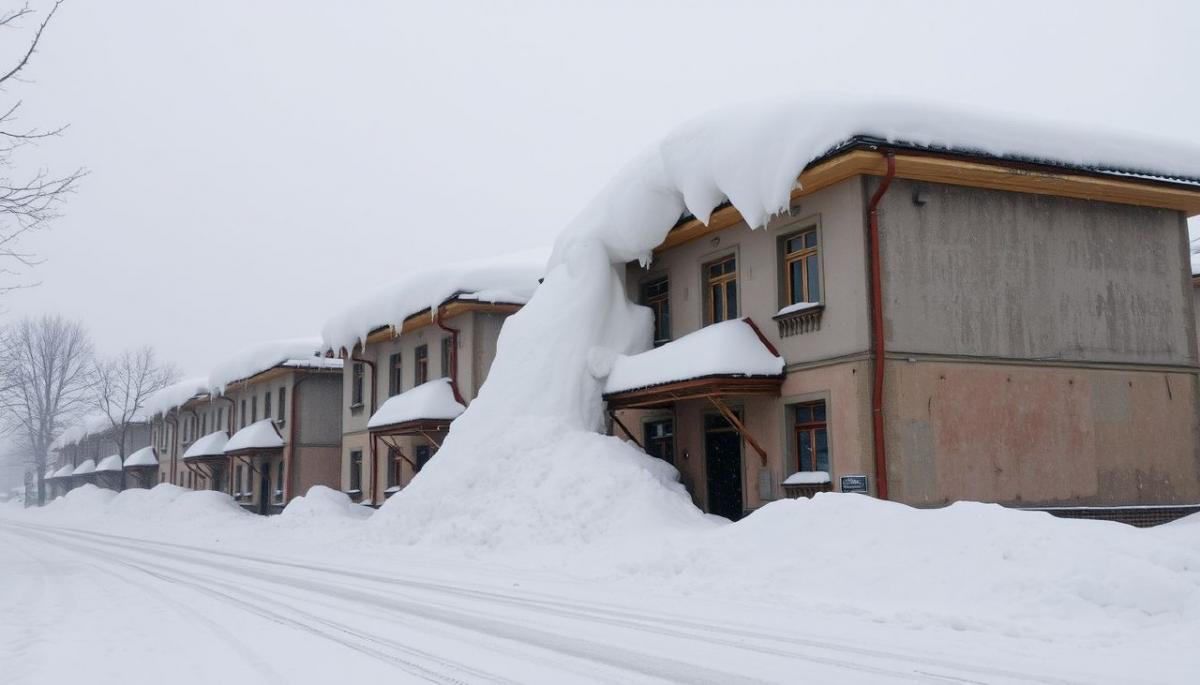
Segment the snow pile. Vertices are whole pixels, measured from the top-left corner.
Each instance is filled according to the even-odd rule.
[[[160,414],[164,414],[184,404],[193,397],[208,394],[208,380],[204,377],[196,377],[177,382],[162,389],[148,397],[144,405],[143,410],[146,415],[152,417]]]
[[[182,460],[223,455],[229,439],[226,431],[220,430],[203,436],[194,441],[182,455]]]
[[[120,472],[124,468],[120,454],[113,454],[101,460],[96,466],[95,472]]]
[[[154,466],[158,466],[158,456],[156,450],[153,446],[147,446],[136,451],[126,458],[124,464],[124,468]]]
[[[327,487],[318,485],[310,488],[306,495],[295,497],[284,509],[280,516],[280,520],[301,525],[308,525],[315,519],[339,519],[362,520],[370,517],[374,510],[356,504],[346,494]]]
[[[207,380],[207,386],[213,393],[222,393],[227,385],[233,382],[247,379],[269,369],[290,362],[300,365],[318,356],[322,345],[319,337],[306,337],[262,342],[248,347],[214,367]]]
[[[246,426],[240,430],[224,444],[224,453],[232,453],[258,449],[273,449],[283,447],[284,439],[277,428],[273,419],[264,419]]]
[[[85,483],[73,489],[62,496],[55,499],[47,505],[46,510],[54,515],[75,515],[87,518],[93,518],[103,513],[110,503],[118,493],[108,489],[98,487],[90,483]]]
[[[168,525],[173,527],[182,524],[186,527],[208,529],[225,525],[235,520],[254,520],[254,516],[245,511],[226,494],[214,491],[192,491],[167,483],[161,483],[150,489],[134,488],[117,493],[88,483],[74,489],[44,508],[44,514],[60,523],[80,525],[100,522],[122,524],[139,529]]]
[[[399,329],[407,317],[432,309],[453,298],[493,303],[523,304],[529,300],[544,272],[548,251],[543,248],[508,255],[441,265],[407,273],[402,278],[374,291],[353,306],[333,317],[323,327],[322,336],[325,348],[336,351],[343,348],[350,350],[373,330],[387,325]]]
[[[461,414],[465,408],[455,397],[449,379],[442,378],[429,381],[397,395],[390,397],[368,421],[368,428],[376,428],[421,419],[444,420],[452,420]]]
[[[613,393],[666,383],[718,375],[749,376],[778,376],[783,373],[784,361],[779,355],[768,348],[749,320],[740,319],[722,322],[708,326],[654,349],[634,355],[621,355],[614,361],[604,389],[604,393]]]

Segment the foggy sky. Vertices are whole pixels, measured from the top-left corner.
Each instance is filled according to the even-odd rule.
[[[1068,3],[873,3],[829,10],[796,2],[410,3],[395,2],[67,0],[22,84],[4,95],[24,99],[27,125],[71,124],[66,136],[22,154],[20,172],[44,165],[61,172],[83,165],[91,171],[53,229],[24,243],[48,260],[28,276],[41,286],[4,296],[5,317],[53,311],[84,320],[103,353],[149,343],[189,374],[203,374],[214,361],[257,340],[313,334],[339,305],[401,272],[440,260],[474,257],[547,244],[621,164],[675,123],[717,106],[817,90],[904,94],[1200,141],[1195,41],[1200,11],[1183,3],[1102,4]],[[0,33],[0,55],[8,56],[29,31]]]

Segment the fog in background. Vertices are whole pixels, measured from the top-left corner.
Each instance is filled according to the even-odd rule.
[[[46,127],[70,123],[65,136],[24,152],[21,173],[45,166],[62,173],[83,165],[91,170],[53,228],[24,242],[47,260],[26,276],[40,286],[3,296],[3,318],[54,311],[84,320],[103,354],[147,343],[190,374],[201,374],[225,355],[257,340],[317,333],[327,315],[376,284],[433,261],[477,257],[546,244],[625,161],[676,123],[717,106],[812,91],[874,92],[909,95],[1200,141],[1195,39],[1200,27],[1200,6],[1193,3],[847,2],[832,8],[797,2],[349,2],[212,0],[201,3],[68,0],[52,24],[23,84],[9,93],[24,100],[24,123]],[[36,24],[27,20],[23,30],[0,33],[0,57],[14,56]]]

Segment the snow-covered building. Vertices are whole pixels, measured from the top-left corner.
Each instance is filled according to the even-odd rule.
[[[151,424],[150,452],[141,451],[128,455],[125,466],[127,473],[134,475],[133,481],[141,487],[150,487],[154,484],[166,482],[189,488],[202,489],[212,488],[214,484],[209,482],[208,475],[186,467],[181,458],[189,445],[212,427],[227,425],[229,411],[226,403],[215,402],[209,391],[206,376],[182,380],[159,391],[147,399],[145,410]]]
[[[452,421],[478,393],[496,353],[497,338],[504,321],[530,299],[544,270],[548,251],[538,250],[483,260],[448,264],[412,273],[377,290],[329,320],[323,330],[324,345],[345,359],[347,368],[343,378],[341,489],[363,504],[378,505],[409,482],[438,449]]]
[[[112,460],[105,462],[106,458],[124,452],[128,454],[149,445],[151,437],[151,424],[149,420],[139,418],[126,424],[123,431],[118,427],[114,427],[108,417],[100,413],[85,416],[68,427],[51,446],[52,464],[58,467],[69,467],[74,469],[90,461],[93,469],[77,477],[55,479],[53,491],[57,494],[61,494],[84,482],[92,482],[102,487],[119,491],[129,486],[121,469],[111,470]],[[105,463],[105,469],[95,468],[100,463]]]
[[[659,241],[647,266],[631,260],[626,269],[627,296],[654,311],[654,350],[617,359],[605,390],[614,430],[675,465],[701,508],[734,519],[788,493],[825,489],[868,493],[920,507],[971,499],[1137,522],[1165,519],[1200,508],[1200,454],[1197,332],[1186,218],[1200,212],[1200,179],[1163,145],[961,116],[953,112],[879,106],[820,112],[758,112],[701,122],[661,146],[666,174],[690,203],[703,194],[715,207],[706,224],[688,213]],[[799,176],[781,177],[786,212],[745,218],[734,206],[757,207],[747,185],[788,167],[768,163],[808,145],[815,154],[797,157]],[[642,162],[612,186],[626,192],[651,165]],[[752,147],[772,151],[756,162]],[[814,121],[815,132],[795,128]]]

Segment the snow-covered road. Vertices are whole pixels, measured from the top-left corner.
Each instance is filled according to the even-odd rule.
[[[297,683],[387,677],[393,682],[485,683],[664,682],[704,683],[815,682],[894,682],[1046,683],[1155,681],[1155,673],[1135,675],[1071,648],[1010,637],[965,634],[946,629],[905,630],[844,615],[802,615],[769,606],[722,603],[648,594],[525,571],[439,562],[409,564],[395,572],[249,554],[244,551],[149,540],[0,519],[0,642],[5,683],[109,682],[206,682],[227,681]]]

